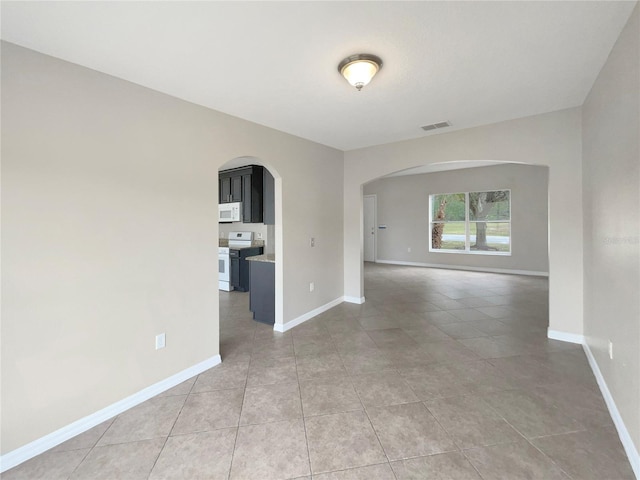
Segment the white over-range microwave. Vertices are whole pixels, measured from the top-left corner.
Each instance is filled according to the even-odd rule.
[[[219,213],[218,217],[219,223],[223,223],[238,222],[242,221],[242,202],[235,202],[233,203],[229,203],[219,204]]]

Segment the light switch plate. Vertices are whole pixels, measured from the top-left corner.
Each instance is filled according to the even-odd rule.
[[[166,344],[166,334],[162,333],[155,336],[155,342],[156,350],[160,349],[165,348]]]

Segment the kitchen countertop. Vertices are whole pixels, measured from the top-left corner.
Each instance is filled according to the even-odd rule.
[[[251,261],[263,262],[270,263],[275,263],[275,254],[261,254],[263,255],[251,256],[246,258],[246,260]]]
[[[241,247],[233,247],[233,249],[238,250],[249,248],[262,247],[264,247],[264,240],[256,240],[252,241],[251,246]],[[225,238],[219,238],[219,247],[228,247],[229,245],[229,240]]]

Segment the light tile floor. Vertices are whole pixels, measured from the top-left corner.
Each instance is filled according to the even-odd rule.
[[[342,304],[284,334],[274,333],[271,327],[253,322],[248,311],[249,294],[221,292],[221,344],[222,364],[5,473],[3,479],[303,479],[535,479],[614,480],[635,478],[581,347],[546,339],[548,282],[542,278],[367,264],[365,268],[366,304]]]

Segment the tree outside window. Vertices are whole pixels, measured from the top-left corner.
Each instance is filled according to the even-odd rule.
[[[485,254],[511,254],[510,209],[510,190],[495,190],[497,191],[466,192],[430,195],[430,224],[431,228],[430,251]]]

